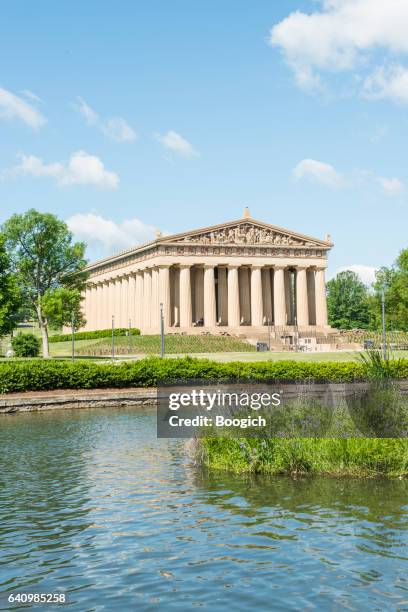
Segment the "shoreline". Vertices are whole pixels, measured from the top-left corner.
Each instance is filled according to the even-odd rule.
[[[157,387],[148,387],[144,388],[130,388],[120,389],[114,388],[77,390],[67,389],[44,391],[31,391],[16,393],[12,393],[0,395],[0,415],[66,409],[82,409],[100,407],[116,407],[133,406],[156,405],[157,401]]]
[[[157,387],[130,387],[124,388],[109,387],[105,388],[81,389],[60,389],[37,391],[29,391],[13,392],[0,394],[0,415],[16,413],[66,409],[78,409],[98,407],[117,407],[126,406],[157,405]],[[361,381],[351,382],[311,383],[309,387],[302,382],[296,383],[283,380],[275,382],[275,387],[279,387],[283,394],[283,388],[287,397],[294,398],[298,395],[300,389],[309,396],[323,399],[328,389],[335,396],[344,396],[345,390],[351,387],[361,390],[367,388],[370,383]],[[408,379],[401,379],[396,381],[402,395],[408,397]],[[264,381],[256,381],[258,385]]]

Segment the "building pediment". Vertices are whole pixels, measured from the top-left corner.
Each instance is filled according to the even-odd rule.
[[[178,244],[223,245],[233,245],[237,246],[241,245],[256,246],[308,247],[329,248],[333,245],[329,242],[305,236],[268,224],[252,220],[243,219],[238,221],[209,227],[189,232],[173,235],[160,240],[161,243],[172,244]]]

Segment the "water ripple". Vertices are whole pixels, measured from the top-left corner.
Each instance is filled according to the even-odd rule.
[[[0,609],[9,609],[4,592],[65,592],[69,598],[69,609],[74,610],[181,609],[203,606],[217,611],[233,605],[234,610],[262,609],[401,609],[407,606],[408,590],[407,481],[328,479],[299,480],[237,476],[196,469],[186,463],[182,441],[156,440],[154,410],[146,409],[67,411],[57,414],[31,414],[3,417],[0,432],[0,587],[3,592]]]

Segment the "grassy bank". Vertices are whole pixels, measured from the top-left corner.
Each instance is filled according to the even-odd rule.
[[[212,469],[220,469],[240,473],[280,474],[299,475],[337,475],[366,477],[383,476],[395,477],[408,475],[408,439],[366,438],[332,439],[303,438],[291,439],[236,439],[206,438],[197,441],[196,456],[200,462]]]

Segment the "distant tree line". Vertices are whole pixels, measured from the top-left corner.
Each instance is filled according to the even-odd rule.
[[[381,311],[382,292],[384,291],[385,303],[386,325],[388,330],[408,331],[408,249],[403,249],[392,267],[381,267],[376,273],[376,279],[370,288],[363,283],[355,272],[348,270],[338,273],[336,277],[327,283],[327,297],[329,324],[335,328],[346,329],[355,329],[380,330],[382,322]]]

